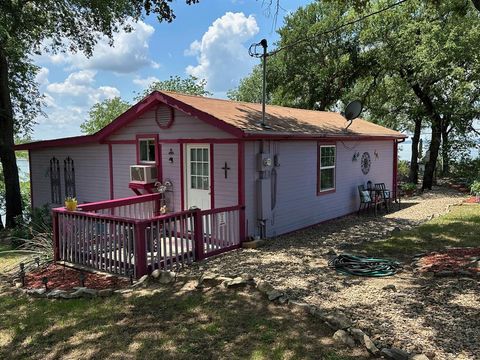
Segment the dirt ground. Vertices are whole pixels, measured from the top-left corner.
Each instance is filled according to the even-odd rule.
[[[480,286],[478,278],[443,278],[419,276],[410,265],[412,255],[425,244],[434,248],[437,243],[428,227],[415,235],[416,228],[434,217],[433,223],[453,205],[461,203],[466,197],[453,190],[442,188],[437,188],[430,192],[404,200],[399,210],[396,206],[391,213],[378,216],[364,214],[360,216],[354,215],[332,221],[268,241],[265,246],[258,249],[239,250],[194,265],[184,271],[190,272],[207,271],[229,276],[247,274],[269,281],[276,287],[283,290],[292,298],[303,300],[324,309],[337,309],[350,316],[357,326],[369,334],[379,347],[392,346],[414,353],[422,353],[434,359],[478,359],[480,352]],[[392,277],[378,278],[365,278],[340,275],[328,268],[328,259],[334,253],[368,253],[377,249],[377,245],[395,234],[408,234],[400,239],[405,245],[416,236],[421,238],[421,244],[410,241],[416,245],[397,252],[395,247],[389,249],[387,244],[380,248],[404,264],[403,271]],[[473,218],[452,219],[449,224],[438,223],[433,229],[438,232],[438,246],[472,246],[475,230],[480,235],[480,205],[463,205],[476,207]],[[453,225],[465,228],[470,242],[465,245],[445,228]],[[388,285],[394,285],[394,289],[383,289]]]

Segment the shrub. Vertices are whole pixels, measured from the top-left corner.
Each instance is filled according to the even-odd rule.
[[[404,180],[408,179],[410,168],[410,164],[408,161],[404,160],[399,160],[398,163],[398,176],[401,181],[406,181]]]
[[[480,180],[475,180],[470,187],[471,193],[475,195],[480,195]]]
[[[402,190],[407,192],[414,191],[417,189],[416,184],[412,183],[405,183],[400,186]]]

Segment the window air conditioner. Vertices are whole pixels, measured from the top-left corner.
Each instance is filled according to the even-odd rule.
[[[157,181],[157,169],[156,165],[131,165],[130,168],[130,182],[142,184],[148,184],[153,183]]]

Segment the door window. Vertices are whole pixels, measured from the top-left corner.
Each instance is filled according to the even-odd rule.
[[[202,148],[190,148],[190,171],[191,189],[209,190],[209,158],[208,149]]]

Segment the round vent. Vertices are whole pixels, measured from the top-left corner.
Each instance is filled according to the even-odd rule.
[[[155,113],[155,120],[159,127],[163,129],[169,128],[172,124],[174,119],[174,113],[173,108],[172,108],[168,106],[160,106],[156,108]]]

